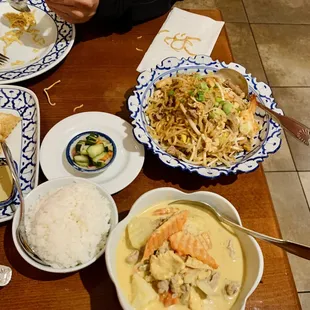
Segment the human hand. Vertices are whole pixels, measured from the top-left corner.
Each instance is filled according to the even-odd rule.
[[[73,24],[78,23],[82,23],[86,22],[94,16],[96,12],[97,8],[99,4],[99,0],[46,0],[46,3],[51,10],[68,22]]]

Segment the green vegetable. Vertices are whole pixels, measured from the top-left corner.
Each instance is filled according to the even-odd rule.
[[[224,111],[226,115],[230,114],[233,108],[233,106],[230,102],[226,101],[223,105],[223,111]]]
[[[198,90],[197,95],[196,97],[197,101],[202,102],[205,100],[204,92],[203,91],[199,91]]]
[[[83,140],[79,140],[76,145],[75,148],[76,153],[80,153],[80,151],[83,145],[84,146],[85,145],[85,141]]]
[[[170,90],[168,93],[169,96],[174,96],[175,92],[174,90]]]
[[[203,77],[199,74],[196,74],[196,78],[199,80],[203,79],[201,78]]]
[[[218,109],[214,109],[211,113],[210,111],[209,116],[211,119],[218,119],[222,117],[226,118],[226,114],[223,111],[223,110],[216,108]]]
[[[81,146],[79,154],[80,153],[82,155],[88,155],[87,149],[91,146],[87,145],[85,145],[85,144]]]
[[[187,93],[191,96],[195,95],[194,94],[194,91],[192,90]]]
[[[93,133],[90,134],[90,135],[86,137],[86,144],[88,145],[92,145],[96,144],[98,137],[98,135]]]
[[[105,162],[101,161],[97,161],[99,162],[94,162],[94,164],[97,168],[101,168],[105,166],[106,165]]]
[[[220,103],[222,100],[223,102],[222,98],[217,97],[216,99],[215,97],[216,102]]]
[[[103,157],[107,155],[107,152],[104,152],[103,150],[103,152],[99,154],[91,160],[94,162],[95,166],[97,162],[98,163]]]
[[[202,89],[206,91],[209,91],[209,88],[206,82],[201,82],[200,87]]]
[[[104,152],[104,145],[102,144],[95,144],[97,145],[93,145],[88,148],[87,151],[88,155],[93,159],[94,162],[94,158],[103,152]]]
[[[73,157],[74,162],[78,165],[84,167],[88,167],[89,163],[89,158],[87,156],[83,155],[77,155]]]

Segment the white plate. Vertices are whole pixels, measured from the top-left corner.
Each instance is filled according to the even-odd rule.
[[[25,88],[14,86],[5,85],[0,87],[0,112],[13,114],[22,118],[21,122],[16,126],[6,141],[11,151],[14,161],[17,163],[19,176],[22,190],[25,196],[38,184],[38,172],[40,132],[40,113],[38,100],[35,94],[31,91]],[[0,208],[0,222],[4,222],[12,219],[14,213],[10,205]],[[18,207],[20,203],[18,197],[15,197],[11,205]],[[4,153],[0,154],[0,158],[4,158]]]
[[[11,59],[8,63],[0,68],[0,84],[14,83],[32,78],[41,74],[49,70],[62,61],[72,48],[75,37],[75,27],[63,20],[54,13],[50,11],[43,0],[37,0],[33,1],[28,1],[29,6],[35,17],[37,24],[34,28],[40,31],[40,35],[45,42],[43,47],[34,42],[30,33],[24,33],[21,38],[22,44],[15,42],[7,48],[7,56]],[[0,37],[10,30],[8,20],[2,15],[9,12],[17,13],[6,1],[0,0]],[[0,53],[3,53],[4,42],[0,39]],[[20,65],[11,65],[18,60],[25,62]]]
[[[57,123],[47,134],[42,142],[40,154],[40,161],[43,172],[49,180],[61,177],[70,176],[75,176],[89,179],[102,186],[111,194],[118,192],[130,184],[136,177],[142,168],[144,161],[144,147],[136,141],[132,133],[132,126],[124,120],[114,115],[101,112],[86,112],[70,116]],[[79,133],[92,130],[104,133],[110,137],[116,145],[117,150],[116,157],[112,164],[104,171],[100,174],[92,175],[85,174],[77,171],[67,162],[65,154],[66,147],[70,140]]]

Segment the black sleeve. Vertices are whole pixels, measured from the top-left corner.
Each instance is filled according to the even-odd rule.
[[[127,24],[132,25],[146,21],[157,17],[161,15],[166,13],[172,6],[175,0],[100,0],[96,15],[96,20],[103,23],[110,22],[115,22],[119,21],[124,22]]]

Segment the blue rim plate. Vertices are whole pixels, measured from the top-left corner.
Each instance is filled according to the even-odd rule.
[[[38,184],[39,162],[40,123],[40,113],[38,100],[35,94],[28,89],[16,86],[4,85],[0,87],[0,112],[5,113],[10,113],[21,117],[22,119],[7,139],[6,141],[11,151],[14,160],[17,164],[19,177],[23,194],[26,195]],[[20,204],[18,195],[15,196],[12,202],[0,208],[0,222],[4,222],[12,219],[15,210]],[[3,152],[0,156],[0,160],[4,158]]]
[[[84,173],[93,174],[99,173],[106,169],[111,165],[114,160],[116,156],[117,150],[116,146],[114,142],[110,137],[105,134],[101,132],[95,131],[86,131],[77,135],[70,140],[66,149],[66,158],[70,165],[76,169],[77,170]],[[72,157],[72,151],[79,139],[80,139],[85,136],[85,137],[92,133],[96,134],[100,137],[102,137],[111,143],[113,147],[113,155],[108,164],[103,167],[99,168],[87,169],[77,165],[74,161]]]
[[[235,174],[241,172],[247,173],[255,170],[259,165],[268,155],[276,152],[281,146],[281,126],[275,122],[262,110],[257,108],[255,117],[258,121],[262,128],[258,134],[254,139],[251,152],[238,154],[235,163],[229,167],[223,165],[212,168],[190,164],[170,155],[160,148],[158,144],[150,135],[147,130],[149,123],[144,111],[148,104],[147,100],[152,94],[154,90],[154,84],[161,79],[175,75],[178,73],[192,73],[197,72],[202,74],[206,74],[210,72],[215,72],[223,68],[228,68],[233,69],[241,73],[246,79],[248,83],[250,93],[254,93],[258,96],[258,100],[269,108],[280,114],[284,114],[282,110],[277,108],[276,104],[271,96],[272,92],[269,86],[262,82],[258,82],[250,73],[246,73],[246,69],[237,63],[227,63],[213,60],[209,56],[199,55],[198,56],[180,59],[173,57],[166,58],[156,68],[149,71],[142,72],[137,79],[138,84],[135,89],[133,94],[128,100],[128,108],[131,114],[134,135],[137,140],[155,153],[163,163],[172,167],[177,167],[190,172],[195,172],[204,177],[212,179],[224,175]]]
[[[33,60],[25,62],[25,64],[15,66],[7,65],[0,68],[0,84],[14,83],[29,79],[39,75],[49,70],[58,64],[64,59],[71,49],[73,45],[75,37],[75,26],[66,22],[49,9],[43,0],[29,0],[28,4],[31,10],[32,11],[41,18],[37,26],[40,30],[40,32],[44,32],[44,29],[51,28],[49,45],[44,48],[44,52],[38,54],[34,53],[31,57]],[[18,54],[18,50],[24,48],[24,46],[14,42],[11,47],[8,48],[7,56],[13,58]],[[0,0],[0,14],[10,11],[15,12],[18,12],[13,9],[10,9],[6,0]],[[24,53],[31,53],[36,49],[30,46]],[[4,28],[3,19],[0,19],[0,26]],[[0,52],[3,52],[1,48]]]

